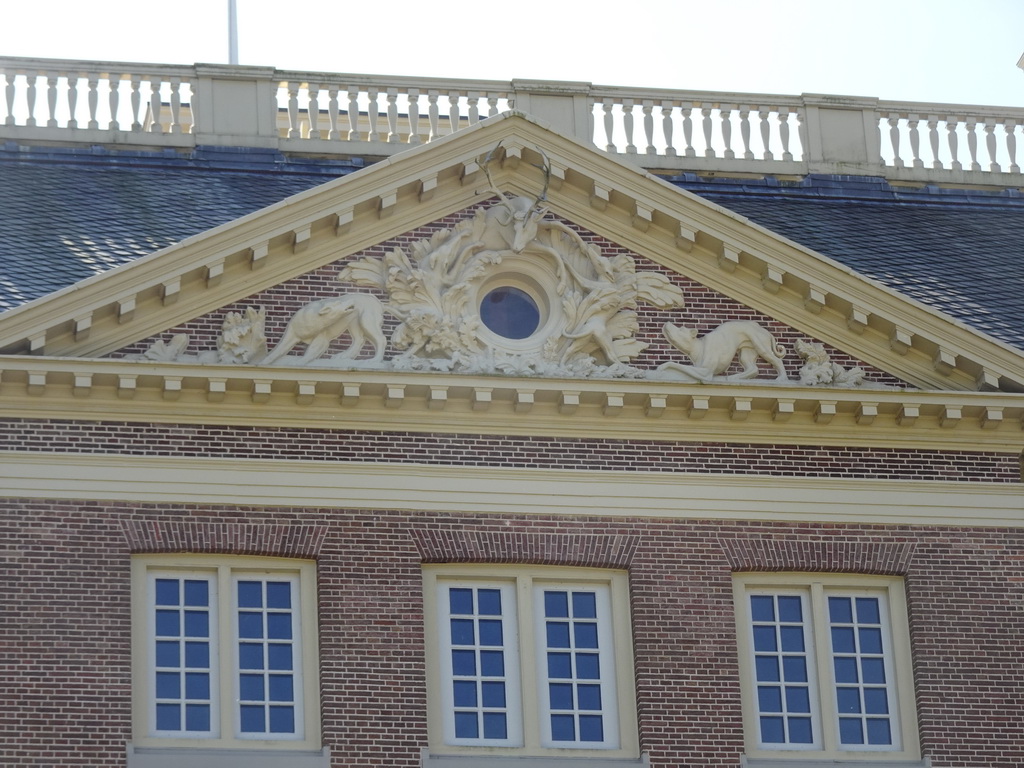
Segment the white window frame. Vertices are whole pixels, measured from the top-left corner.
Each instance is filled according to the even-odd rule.
[[[517,567],[474,564],[424,565],[425,624],[427,645],[428,726],[431,755],[513,757],[562,757],[615,759],[639,757],[633,673],[633,659],[627,573],[600,569],[530,566]],[[452,670],[447,588],[494,588],[502,590],[502,609],[506,622],[504,641],[507,686],[508,732],[506,740],[455,738]],[[552,587],[596,594],[598,647],[600,653],[602,710],[604,729],[603,744],[554,741],[551,734],[544,637],[543,589]]]
[[[133,688],[133,746],[140,749],[157,748],[208,750],[304,751],[321,749],[319,702],[317,622],[316,617],[316,563],[289,559],[222,555],[154,554],[132,557]],[[209,580],[210,586],[211,731],[207,734],[160,731],[156,728],[155,581],[161,577]],[[238,608],[236,596],[238,580],[288,582],[291,594],[291,642],[295,727],[294,733],[242,733],[240,721]]]
[[[920,760],[907,611],[903,580],[895,577],[835,574],[789,573],[747,573],[734,576],[734,588],[747,763],[755,767],[760,759],[773,766],[777,760],[825,761],[830,763],[875,762],[882,764]],[[762,743],[754,646],[754,623],[751,613],[752,595],[801,595],[805,613],[803,620],[813,741],[807,744],[780,744]],[[892,745],[842,745],[839,736],[839,716],[827,600],[831,597],[879,597],[882,655],[885,662]]]

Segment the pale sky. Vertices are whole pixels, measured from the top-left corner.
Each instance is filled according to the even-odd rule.
[[[318,0],[239,0],[239,63],[294,70],[510,80],[514,78],[587,81],[593,84],[782,94],[827,93],[901,100],[1024,107],[1024,72],[1015,66],[1024,51],[1024,0],[627,0],[623,2],[584,0]],[[227,0],[103,0],[51,0],[33,3],[5,3],[0,18],[0,55],[179,64],[227,61]]]

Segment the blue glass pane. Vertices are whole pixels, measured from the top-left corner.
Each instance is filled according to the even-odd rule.
[[[798,596],[778,596],[778,603],[779,621],[789,623],[802,623],[803,619],[802,614],[802,599]]]
[[[271,639],[292,639],[292,615],[289,613],[273,613],[267,615],[267,636]]]
[[[582,649],[594,649],[598,648],[598,632],[597,625],[592,623],[575,623],[574,627],[575,647]]]
[[[209,583],[204,580],[185,580],[184,585],[184,605],[192,607],[204,607],[209,605]]]
[[[268,582],[266,586],[267,588],[267,607],[274,609],[291,609],[291,584],[288,582]]]
[[[185,665],[190,668],[210,668],[210,660],[209,643],[205,642],[185,642]]]
[[[569,624],[564,622],[547,622],[546,627],[547,644],[549,648],[566,648],[570,647],[569,640],[570,635],[569,630]]]
[[[857,619],[859,623],[866,624],[880,624],[880,619],[879,600],[876,598],[856,598]]]
[[[861,666],[863,681],[865,683],[882,684],[886,683],[884,664],[883,658],[866,658],[861,660]]]
[[[177,610],[157,610],[155,627],[157,636],[178,636],[180,632],[179,613]]]
[[[592,654],[580,653],[575,656],[576,672],[576,678],[584,680],[595,680],[601,677],[599,654]]]
[[[850,744],[864,744],[864,739],[862,729],[862,721],[858,718],[840,718],[839,722],[840,730],[840,742],[845,745]]]
[[[568,607],[568,592],[547,591],[544,593],[545,611],[545,617],[552,618],[560,618],[569,616]]]
[[[240,723],[241,731],[245,733],[262,733],[266,731],[265,716],[265,711],[263,706],[242,705],[240,708]]]
[[[768,651],[777,651],[775,626],[757,626],[753,628],[754,646],[755,650],[763,652]]]
[[[453,682],[453,693],[454,705],[457,707],[477,707],[477,684],[473,681],[465,681],[457,680]]]
[[[474,739],[479,737],[479,733],[478,722],[476,713],[462,712],[455,712],[455,735],[459,738],[467,738]]]
[[[181,695],[180,674],[176,672],[158,672],[156,675],[156,697],[163,699],[179,699]]]
[[[481,674],[488,677],[501,677],[505,675],[504,654],[502,651],[481,651],[480,655],[481,665]]]
[[[554,710],[570,710],[574,708],[573,704],[572,685],[567,683],[553,683],[549,685],[549,700],[550,708]]]
[[[179,581],[176,579],[155,579],[155,604],[158,606],[177,606],[180,604],[179,593]]]
[[[157,730],[166,731],[177,731],[181,730],[181,721],[180,706],[177,704],[158,704],[156,708],[156,726]]]
[[[473,615],[473,607],[472,590],[467,588],[451,588],[449,591],[449,610],[451,615]]]
[[[483,714],[484,736],[485,739],[507,739],[507,718],[504,713],[494,712],[487,712]]]
[[[771,713],[782,712],[782,701],[781,688],[774,686],[758,686],[758,707],[760,712],[765,713]]]
[[[294,700],[294,688],[292,675],[271,675],[269,678],[269,700],[273,702],[290,702]]]
[[[808,744],[813,743],[813,736],[810,718],[796,717],[791,717],[788,722],[789,726],[789,742],[796,744]]]
[[[856,659],[854,658],[835,658],[834,663],[835,679],[837,683],[855,683],[859,682]]]
[[[185,715],[186,719],[185,730],[192,732],[208,732],[210,729],[210,706],[206,704],[187,704],[185,707]]]
[[[482,690],[482,706],[489,708],[504,708],[506,705],[506,699],[505,684],[502,682],[488,682],[486,681],[481,684]]]
[[[502,612],[501,609],[501,594],[499,590],[495,589],[480,589],[477,596],[478,604],[478,611],[479,615],[488,616],[500,616]]]
[[[868,743],[874,745],[892,745],[892,737],[889,719],[867,719],[867,725]]]
[[[830,597],[828,600],[830,623],[852,623],[853,619],[851,598],[845,597]]]
[[[238,584],[238,607],[263,607],[262,583],[253,581],[240,581]]]
[[[503,646],[502,622],[499,620],[491,620],[483,619],[479,621],[480,644],[483,646]]]
[[[832,627],[831,634],[834,653],[855,653],[854,634],[854,629],[845,627]]]
[[[600,685],[586,684],[579,684],[577,687],[577,707],[581,710],[599,710],[602,708],[601,689]]]
[[[765,743],[778,744],[785,743],[784,721],[782,717],[760,717],[761,741]]]
[[[295,727],[294,707],[290,706],[271,706],[269,714],[270,718],[270,733],[294,733]]]
[[[786,682],[808,682],[806,659],[804,656],[783,656],[783,668],[784,678]]]
[[[201,699],[205,700],[210,698],[210,675],[207,673],[188,673],[185,676],[186,682],[185,689],[187,699]]]
[[[549,679],[568,678],[572,677],[571,668],[571,654],[567,653],[550,652],[547,654],[548,660],[548,670],[547,675]]]
[[[761,682],[778,682],[780,679],[778,660],[774,657],[756,657],[755,661],[756,673],[756,679]]]
[[[240,698],[246,701],[261,701],[265,700],[264,684],[264,679],[263,675],[243,674],[239,676]]]
[[[788,652],[801,652],[805,650],[804,639],[803,627],[784,626],[780,628],[781,644],[781,650]]]
[[[241,669],[265,669],[263,650],[262,644],[246,643],[239,643],[239,663]]]
[[[882,639],[881,630],[877,628],[860,628],[858,632],[860,644],[860,652],[868,654],[882,654]]]
[[[573,716],[569,715],[551,715],[552,739],[555,741],[575,741],[575,725]]]
[[[458,676],[472,676],[476,674],[476,657],[474,651],[452,650],[452,659],[453,673]]]
[[[594,593],[580,592],[575,592],[572,597],[573,605],[573,616],[578,619],[583,618],[587,618],[596,619],[596,596]]]
[[[180,663],[179,648],[179,643],[175,641],[161,641],[156,643],[156,667],[178,667]]]
[[[499,336],[509,339],[525,339],[536,331],[540,322],[540,314],[536,303],[530,295],[518,288],[506,285],[498,287],[488,292],[481,302],[479,310],[481,320],[486,327]]]
[[[603,719],[601,716],[587,715],[581,715],[579,719],[580,735],[580,740],[587,742],[603,742]]]
[[[185,635],[189,637],[209,637],[209,614],[205,611],[185,611]]]
[[[292,646],[289,644],[274,644],[268,646],[269,664],[269,669],[276,670],[290,670],[293,668],[292,663]]]
[[[772,622],[775,620],[774,599],[770,596],[751,596],[750,600],[752,620],[756,622]]]
[[[450,619],[451,633],[451,637],[453,645],[475,645],[475,634],[474,623],[472,619]]]
[[[888,697],[886,689],[880,688],[866,688],[864,691],[864,700],[865,712],[868,714],[888,714]]]
[[[807,687],[797,687],[787,686],[785,690],[786,698],[787,711],[791,713],[810,713],[809,693]]]
[[[255,612],[240,612],[238,615],[238,630],[240,638],[263,638],[263,614]]]
[[[858,688],[851,688],[839,687],[836,692],[837,694],[837,705],[839,713],[850,714],[861,713],[860,692]]]

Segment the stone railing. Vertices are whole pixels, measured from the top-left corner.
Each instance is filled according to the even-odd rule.
[[[269,147],[288,153],[389,156],[409,145],[424,144],[511,108],[535,116],[560,131],[650,169],[664,172],[792,174],[820,173],[868,175],[906,181],[1021,185],[1016,139],[1024,128],[1024,109],[883,101],[877,99],[814,94],[773,95],[594,86],[589,83],[515,80],[508,82],[282,71],[269,68],[201,64],[185,66],[0,58],[5,88],[0,117],[0,140],[154,147],[188,147],[204,145]]]

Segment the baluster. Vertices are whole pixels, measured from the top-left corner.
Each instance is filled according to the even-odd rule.
[[[180,87],[181,83],[180,78],[170,78],[170,115],[169,132],[173,134],[182,133],[181,116],[181,102]],[[192,111],[192,120],[194,125],[195,119],[195,109],[194,100],[189,99]]]
[[[67,127],[71,129],[77,129],[76,111],[77,101],[77,83],[78,79],[76,75],[70,74],[67,77],[67,96],[69,113],[69,117]]]
[[[914,168],[923,168],[923,162],[920,157],[920,138],[918,128],[919,120],[917,115],[912,114],[908,116],[909,137],[913,159],[912,164]]]
[[[88,129],[98,129],[97,111],[98,107],[98,83],[99,79],[97,75],[90,75],[88,79],[88,105],[90,118],[88,124]]]
[[[997,144],[994,132],[996,127],[995,118],[987,118],[985,121],[986,143],[988,153],[990,161],[989,168],[989,172],[997,173],[1001,171],[1001,167],[997,160]]]
[[[162,101],[160,92],[161,82],[158,78],[153,78],[150,82],[151,91],[150,100],[151,124],[149,130],[153,133],[163,133],[162,114]]]
[[[117,119],[119,104],[119,93],[118,89],[121,76],[120,74],[109,73],[108,76],[108,82],[109,92],[108,101],[110,113],[110,120],[108,126],[109,130],[119,130],[119,123]]]
[[[469,117],[469,124],[473,125],[479,122],[480,118],[478,106],[479,100],[479,94],[471,92],[467,96],[468,111]]]
[[[459,94],[453,91],[449,93],[448,97],[449,101],[449,112],[450,130],[452,134],[460,129],[460,119]]]
[[[378,100],[379,90],[376,88],[368,88],[367,92],[369,99],[368,109],[369,127],[367,140],[373,142],[378,141],[380,137],[378,130],[379,109]]]
[[[142,126],[139,120],[139,115],[141,104],[141,97],[140,93],[141,77],[138,75],[132,75],[130,79],[130,105],[132,116],[131,131],[136,132],[141,131]],[[159,79],[154,84],[159,89]]]
[[[681,109],[683,116],[683,128],[685,147],[685,156],[690,158],[697,156],[692,143],[692,136],[693,128],[691,116],[693,108],[692,104],[689,106],[682,106]]]
[[[493,116],[499,114],[498,106],[499,96],[492,94],[488,96],[487,100],[489,107],[488,116]]]
[[[809,154],[808,149],[807,129],[805,122],[805,115],[803,111],[798,109],[796,114],[798,134],[801,150],[801,161],[807,160]],[[879,146],[881,145],[880,136],[879,134]]]
[[[968,148],[971,160],[971,171],[980,171],[981,167],[977,160],[977,136],[975,130],[977,121],[975,117],[968,117],[966,121],[967,136],[968,142]]]
[[[678,153],[673,143],[673,127],[672,114],[673,108],[671,102],[661,102],[663,134],[666,144],[666,148],[665,152],[666,156],[676,157]]]
[[[653,144],[654,138],[653,107],[653,101],[647,100],[643,100],[642,107],[645,134],[647,141],[646,154],[651,155],[656,154],[656,149]]]
[[[408,143],[412,145],[417,145],[421,143],[418,126],[419,120],[419,110],[418,103],[419,89],[410,89],[408,93],[408,110],[409,130]],[[476,100],[475,98],[471,100],[470,115],[471,113],[471,122],[479,122],[479,116],[476,110]],[[472,120],[475,115],[476,120]]]
[[[613,102],[609,99],[605,99],[602,103],[604,114],[604,126],[606,137],[606,151],[610,153],[618,152],[613,140],[614,121],[613,112]]]
[[[338,140],[340,136],[338,128],[339,106],[338,99],[338,87],[329,87],[328,92],[328,109],[329,125],[328,140]]]
[[[48,88],[47,91],[47,97],[49,117],[47,121],[47,127],[57,127],[56,113],[57,95],[57,85],[58,79],[56,75],[50,75],[47,79]]]
[[[16,90],[15,85],[16,73],[9,70],[5,72],[6,86],[5,90],[6,94],[7,114],[5,121],[5,125],[15,125],[14,110],[14,105]]]
[[[290,81],[285,86],[288,97],[287,106],[288,125],[287,134],[287,138],[296,138],[301,137],[298,114],[298,95],[299,83]]]
[[[904,163],[900,156],[900,143],[899,120],[899,115],[895,113],[890,113],[888,120],[890,128],[890,140],[894,156],[893,163],[893,167],[898,168],[904,167]]]
[[[743,156],[745,160],[754,160],[754,155],[750,147],[751,132],[749,120],[749,116],[750,110],[749,106],[740,105],[740,128],[741,138],[744,148],[744,152]]]
[[[724,153],[723,157],[726,159],[735,159],[735,153],[731,147],[732,130],[731,113],[731,108],[723,106],[720,110],[720,121],[724,147]]]
[[[957,131],[958,123],[956,116],[951,116],[947,118],[947,137],[951,160],[950,165],[951,170],[959,171],[962,170],[962,165],[958,158],[958,135]]]
[[[319,100],[319,93],[320,85],[313,83],[307,85],[308,105],[309,139],[319,139],[321,135],[319,128],[320,115]]]
[[[637,149],[633,141],[634,121],[632,111],[634,104],[633,100],[626,99],[622,101],[623,121],[623,125],[625,133],[626,147],[626,153],[631,154],[637,154]]]
[[[759,109],[758,115],[760,122],[760,132],[763,150],[763,159],[769,161],[774,160],[774,156],[770,149],[770,124],[769,122],[770,110],[766,109]]]
[[[386,97],[387,103],[388,136],[387,141],[390,143],[396,143],[400,141],[400,137],[398,129],[398,123],[397,100],[398,96],[396,88],[388,88]]]
[[[937,127],[938,123],[938,115],[928,115],[929,140],[933,159],[932,166],[933,169],[942,169],[942,164],[939,157],[939,136]]]
[[[1016,161],[1016,120],[1008,119],[1005,124],[1004,128],[1006,135],[1006,145],[1010,163],[1009,168],[1009,173],[1020,173],[1020,168]]]
[[[780,107],[778,113],[777,118],[779,125],[780,136],[782,147],[782,161],[793,161],[793,155],[789,148],[790,140],[789,109],[786,107]]]
[[[428,136],[428,142],[439,138],[439,109],[437,103],[439,96],[439,91],[428,91],[428,121],[430,129]]]
[[[705,143],[705,147],[704,156],[710,158],[714,158],[716,154],[712,144],[712,130],[713,128],[711,116],[712,107],[704,107],[701,111],[703,118],[702,125]]]
[[[359,139],[358,123],[359,117],[358,97],[359,91],[357,87],[349,85],[347,90],[348,98],[348,120],[349,124],[348,141],[355,141]]]
[[[26,75],[27,90],[26,96],[28,115],[25,124],[27,126],[36,126],[36,119],[34,116],[34,112],[36,93],[36,74]]]

